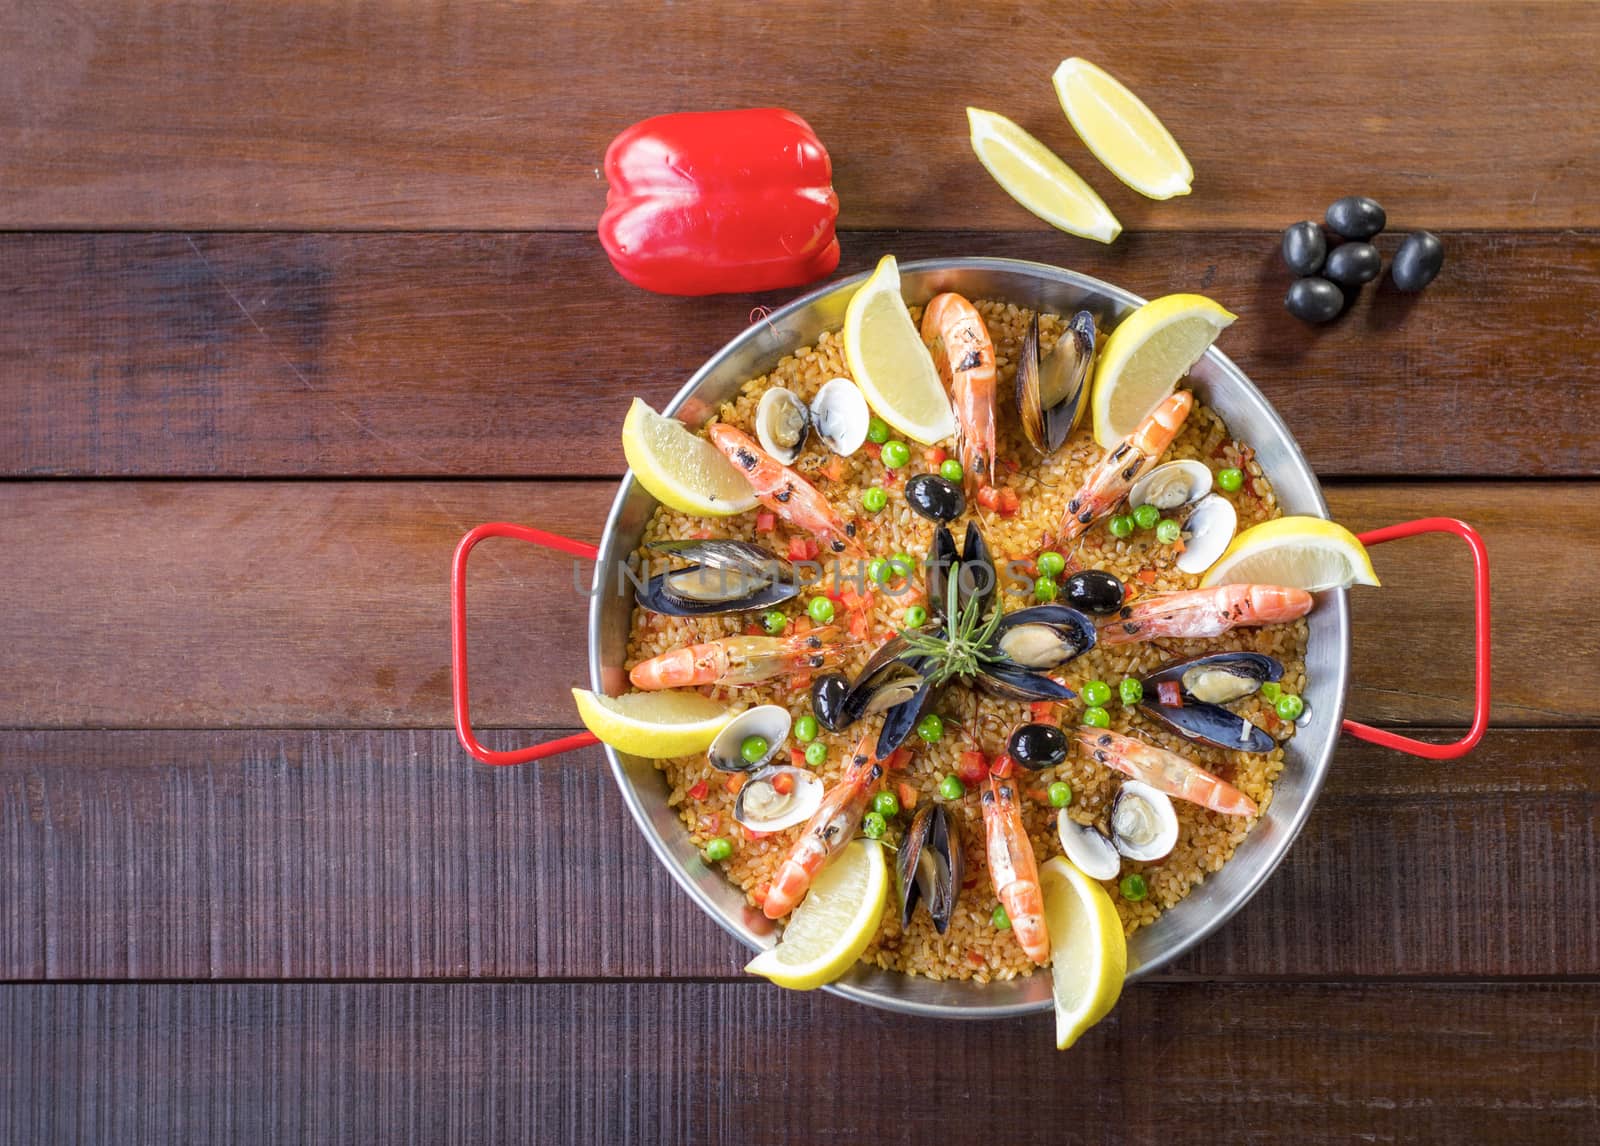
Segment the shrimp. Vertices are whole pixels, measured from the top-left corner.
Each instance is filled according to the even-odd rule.
[[[1034,850],[1024,825],[1013,782],[990,775],[981,797],[982,811],[986,829],[988,866],[995,891],[1009,918],[1015,935],[1025,954],[1037,964],[1043,965],[1049,961],[1051,952],[1049,935],[1044,920],[1042,894]]]
[[[1160,458],[1181,429],[1193,406],[1193,394],[1187,391],[1178,391],[1161,402],[1144,418],[1130,435],[1110,451],[1091,469],[1082,486],[1069,502],[1060,527],[1060,541],[1069,542],[1082,534],[1096,521],[1110,514],[1123,499],[1141,472]]]
[[[1202,638],[1218,636],[1238,626],[1255,626],[1286,622],[1305,616],[1315,603],[1311,594],[1298,588],[1258,584],[1231,584],[1208,588],[1151,594],[1119,609],[1115,616],[1100,627],[1097,637],[1101,645],[1112,646],[1159,638]]]
[[[824,630],[785,637],[738,635],[680,647],[640,662],[630,672],[630,681],[639,689],[650,690],[720,684],[731,685],[757,683],[785,673],[796,673],[822,667],[832,658],[843,653],[843,646],[826,644],[819,634]]]
[[[938,369],[950,391],[957,421],[957,454],[963,468],[969,495],[982,485],[995,485],[997,372],[993,342],[977,309],[962,295],[946,292],[933,298],[924,309],[921,331],[922,340],[931,344]]]
[[[717,422],[707,429],[709,440],[739,468],[750,483],[759,501],[788,523],[811,534],[835,553],[850,551],[860,556],[863,550],[855,539],[856,523],[845,521],[820,491],[797,472],[779,462],[763,450],[757,442],[736,428]]]
[[[1250,816],[1259,808],[1253,800],[1225,781],[1178,754],[1117,733],[1085,726],[1077,731],[1077,740],[1095,761],[1150,785],[1173,797],[1191,802],[1227,815]]]
[[[773,878],[762,906],[765,916],[776,920],[791,912],[807,892],[815,875],[850,842],[862,820],[876,784],[883,774],[882,764],[873,756],[870,746],[875,733],[865,731],[856,745],[843,777],[825,793],[817,810],[807,823]]]

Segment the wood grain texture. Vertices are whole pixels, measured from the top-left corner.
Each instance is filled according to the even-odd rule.
[[[482,520],[522,521],[594,541],[615,490],[612,483],[48,482],[11,485],[0,521],[0,583],[30,587],[0,613],[0,727],[449,727],[447,578],[452,549],[462,533]],[[1600,644],[1590,619],[1588,573],[1600,556],[1600,512],[1588,486],[1544,482],[1339,485],[1328,490],[1334,515],[1358,530],[1435,513],[1462,517],[1483,529],[1496,571],[1495,721],[1536,727],[1600,720],[1600,701],[1590,683]],[[1470,567],[1464,546],[1454,538],[1427,538],[1385,546],[1374,554],[1385,589],[1356,591],[1351,717],[1400,724],[1466,724],[1472,695]],[[475,722],[480,726],[567,726],[573,719],[569,687],[586,683],[587,565],[508,542],[490,542],[476,552],[470,580]]]
[[[789,294],[684,300],[646,294],[615,275],[591,235],[0,235],[0,344],[8,363],[0,430],[0,474],[105,476],[618,475],[624,469],[617,429],[633,394],[661,407],[700,364],[750,322],[753,305],[787,302]],[[906,259],[983,254],[1065,264],[1148,296],[1193,289],[1218,298],[1241,316],[1220,342],[1278,408],[1320,475],[1591,476],[1600,473],[1600,410],[1574,398],[1575,386],[1600,372],[1600,234],[1447,234],[1446,272],[1420,297],[1369,287],[1351,313],[1329,327],[1306,327],[1281,309],[1288,278],[1274,233],[1130,234],[1112,248],[1079,249],[1057,233],[850,234],[840,274],[868,268],[887,249]],[[1379,237],[1386,256],[1400,240]]]
[[[607,142],[629,122],[666,111],[779,104],[808,117],[831,152],[846,227],[1031,229],[1041,225],[1000,191],[970,154],[963,108],[972,103],[1012,116],[1084,173],[1132,231],[1288,223],[1351,191],[1375,193],[1406,226],[1486,228],[1595,225],[1600,158],[1592,146],[1592,61],[1600,51],[1600,17],[1590,5],[1225,3],[1197,9],[1151,4],[1094,14],[1009,1],[968,8],[957,21],[924,4],[885,14],[868,0],[826,7],[782,0],[755,8],[481,4],[420,19],[409,5],[293,4],[220,7],[175,1],[131,7],[101,0],[66,7],[20,0],[0,12],[0,226],[19,228],[591,228],[604,202],[597,171]],[[1073,135],[1050,88],[1051,71],[1070,53],[1099,62],[1141,94],[1183,144],[1198,175],[1192,197],[1152,204],[1118,183]],[[1516,46],[1538,28],[1537,53]]]
[[[0,980],[738,977],[748,953],[695,908],[653,857],[628,815],[599,752],[591,749],[544,766],[495,770],[469,762],[448,732],[0,732]],[[1473,756],[1453,763],[1414,762],[1358,741],[1344,740],[1316,810],[1283,864],[1253,901],[1215,936],[1160,974],[1165,981],[1600,975],[1600,767],[1586,730],[1494,731]],[[502,746],[535,738],[521,731],[494,735]]]
[[[1063,1141],[1214,1142],[1271,1139],[1437,1143],[1590,1140],[1598,1122],[1595,1014],[1600,992],[1594,984],[1525,985],[1133,987],[1113,1015],[1064,1057],[1052,1052],[1049,1019],[966,1025],[882,1015],[822,994],[784,993],[763,985],[623,984],[17,986],[0,990],[0,1031],[12,1053],[0,1067],[0,1135],[34,1144],[153,1141],[462,1143],[477,1142],[601,1143],[782,1142],[807,1134],[846,1141],[1059,1143]]]

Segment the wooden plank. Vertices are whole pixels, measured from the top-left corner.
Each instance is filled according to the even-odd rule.
[[[963,107],[977,103],[1016,118],[1087,176],[1131,230],[1216,228],[1306,216],[1353,189],[1379,195],[1402,226],[1479,228],[1588,226],[1600,220],[1590,189],[1600,175],[1590,133],[1593,59],[1600,53],[1600,19],[1590,6],[1468,3],[1423,6],[1224,3],[1202,9],[1141,5],[1103,21],[1011,0],[966,11],[958,22],[924,9],[889,18],[866,0],[826,8],[794,3],[682,13],[672,8],[494,4],[424,21],[407,5],[140,6],[93,0],[75,6],[11,5],[0,19],[0,226],[15,228],[590,228],[604,203],[597,172],[607,141],[632,120],[673,110],[782,104],[809,118],[830,150],[847,227],[1040,227],[999,190],[969,153]],[[1073,135],[1050,88],[1050,72],[1070,53],[1098,61],[1143,95],[1185,148],[1199,176],[1191,198],[1153,204],[1118,183]],[[1537,54],[1506,49],[1541,28]],[[953,59],[985,66],[938,67]]]
[[[49,482],[10,485],[0,523],[0,581],[25,588],[0,615],[0,727],[445,727],[451,724],[446,583],[451,549],[464,531],[482,520],[521,521],[595,540],[615,488],[609,483]],[[1543,483],[1353,484],[1329,489],[1334,514],[1359,529],[1433,513],[1463,517],[1482,527],[1497,568],[1495,719],[1502,724],[1563,725],[1600,720],[1600,697],[1590,685],[1597,649],[1585,574],[1596,564],[1600,513],[1587,485]],[[1386,588],[1356,591],[1351,717],[1397,723],[1463,725],[1471,712],[1471,618],[1467,555],[1456,539],[1423,539],[1384,547],[1375,557]],[[495,541],[474,557],[471,602],[475,718],[482,726],[566,726],[573,721],[569,687],[586,683],[587,565]]]
[[[617,431],[634,393],[661,407],[708,356],[750,322],[753,304],[786,302],[788,294],[680,300],[640,292],[614,274],[592,239],[575,235],[0,235],[0,352],[9,363],[0,438],[0,473],[71,475],[619,475],[624,467]],[[1055,233],[850,234],[841,273],[868,268],[887,249],[905,259],[984,254],[1066,264],[1148,296],[1193,289],[1216,297],[1242,316],[1220,343],[1279,408],[1321,475],[1578,476],[1600,474],[1600,411],[1573,398],[1577,380],[1600,373],[1600,234],[1447,234],[1447,272],[1421,297],[1369,289],[1351,314],[1329,327],[1308,328],[1281,309],[1289,273],[1278,264],[1276,235],[1257,233],[1129,235],[1112,248],[1074,249]]]
[[[749,953],[696,910],[653,857],[628,815],[597,749],[525,769],[492,769],[470,763],[447,732],[0,733],[0,980],[737,977]],[[1493,731],[1475,755],[1454,763],[1413,762],[1351,739],[1343,742],[1316,811],[1281,867],[1243,913],[1161,975],[1165,980],[1592,975],[1600,964],[1600,772],[1588,730]],[[495,734],[502,745],[534,739],[521,732]]]
[[[1401,1140],[1414,1143],[1588,1141],[1598,1121],[1595,1015],[1600,993],[1595,984],[1257,987],[1180,985],[1137,988],[1066,1057],[1053,1053],[1049,1018],[972,1025],[882,1015],[820,993],[792,994],[759,985],[615,984],[21,986],[0,990],[0,1030],[11,1053],[0,1071],[0,1133],[17,1142],[166,1141],[463,1143],[481,1141],[674,1143],[731,1140],[779,1143],[799,1132],[843,1140],[1060,1143],[1065,1125],[1082,1141]]]

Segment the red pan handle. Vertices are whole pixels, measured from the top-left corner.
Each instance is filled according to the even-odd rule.
[[[480,525],[466,534],[455,549],[451,575],[452,667],[455,727],[459,741],[469,754],[485,764],[500,766],[520,764],[597,743],[599,738],[587,732],[512,751],[495,751],[482,746],[471,727],[469,712],[467,643],[466,638],[466,577],[468,557],[477,543],[489,538],[513,538],[589,560],[597,559],[598,547],[556,534],[529,527],[497,522]]]
[[[1467,734],[1460,740],[1445,744],[1432,744],[1350,720],[1343,721],[1343,729],[1358,738],[1417,756],[1437,760],[1455,759],[1464,755],[1479,743],[1486,730],[1489,716],[1491,680],[1490,655],[1490,586],[1487,550],[1481,536],[1467,523],[1453,518],[1433,517],[1397,524],[1359,535],[1359,540],[1367,546],[1434,532],[1447,532],[1462,537],[1471,549],[1474,566],[1475,624],[1475,696],[1473,721]]]

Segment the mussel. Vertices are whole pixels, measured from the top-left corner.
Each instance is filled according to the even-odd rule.
[[[811,424],[818,437],[829,450],[841,456],[850,456],[858,450],[866,439],[872,417],[865,398],[856,383],[847,378],[838,377],[828,381],[820,388],[810,407]]]
[[[779,765],[766,768],[749,777],[741,788],[735,801],[733,814],[736,821],[753,832],[772,832],[781,830],[809,820],[821,802],[826,787],[820,778],[806,769],[788,765]]]
[[[1124,586],[1113,574],[1099,570],[1085,570],[1070,575],[1061,585],[1062,598],[1067,605],[1085,612],[1099,614],[1109,614],[1121,607],[1125,596]]]
[[[915,689],[903,699],[887,707],[875,749],[876,756],[883,760],[909,739],[918,722],[933,706],[942,687],[921,675],[927,663],[923,658],[909,663],[915,674],[881,690],[879,696],[886,692],[904,695],[904,689],[915,683]]]
[[[1087,404],[1088,384],[1094,365],[1096,334],[1094,316],[1087,311],[1078,311],[1068,322],[1049,354],[1041,354],[1038,314],[1034,314],[1020,348],[1015,380],[1015,396],[1022,427],[1031,445],[1041,454],[1051,454],[1063,444]]]
[[[976,678],[976,684],[982,690],[1001,699],[1027,702],[1048,700],[1061,701],[1074,699],[1077,694],[1071,689],[1041,672],[1003,662],[986,664]]]
[[[1264,654],[1242,651],[1214,654],[1167,665],[1142,679],[1144,694],[1140,707],[1186,737],[1226,749],[1257,753],[1268,753],[1277,745],[1271,736],[1243,717],[1221,706],[1255,693],[1264,682],[1281,680],[1284,670],[1280,661]]]
[[[998,589],[999,578],[986,540],[975,522],[968,521],[960,562],[957,592],[958,608],[965,610],[968,600],[974,597],[978,599],[978,613],[980,617],[988,615]]]
[[[792,464],[803,449],[812,421],[811,409],[792,391],[782,386],[773,386],[764,392],[756,410],[755,421],[756,435],[763,450],[784,465]]]
[[[1147,862],[1161,859],[1169,855],[1178,840],[1178,821],[1171,799],[1164,793],[1144,782],[1129,779],[1124,781],[1113,803],[1110,820],[1111,829],[1110,838],[1117,851],[1128,858]]]
[[[1045,723],[1030,723],[1019,726],[1008,738],[1007,752],[1018,766],[1033,771],[1056,767],[1067,759],[1069,743],[1065,733],[1057,725]]]
[[[996,647],[1013,663],[1028,669],[1045,670],[1054,669],[1093,648],[1096,640],[1096,627],[1090,619],[1075,609],[1062,605],[1049,604],[1028,607],[1005,615],[996,630]]]
[[[907,481],[905,491],[906,503],[918,514],[928,520],[945,523],[955,520],[963,513],[966,507],[965,496],[960,486],[936,474],[929,473],[916,475]]]
[[[1066,857],[1077,867],[1092,879],[1107,880],[1116,878],[1121,869],[1121,857],[1111,838],[1096,825],[1080,823],[1071,817],[1067,808],[1062,808],[1058,815],[1058,832]]]
[[[842,732],[856,720],[848,708],[848,700],[851,690],[851,682],[840,672],[826,672],[814,677],[810,692],[813,714],[824,727],[833,732]]]
[[[939,934],[944,934],[948,928],[964,877],[964,858],[959,832],[943,804],[930,802],[917,812],[900,846],[896,866],[902,927],[908,926],[918,904],[926,907]]]
[[[779,705],[766,704],[754,707],[736,715],[716,736],[707,752],[707,758],[712,767],[723,772],[754,772],[766,767],[778,754],[789,736],[791,717],[787,709]],[[741,749],[751,738],[758,738],[762,746],[762,752],[754,759],[747,759]]]
[[[653,576],[635,594],[641,607],[656,613],[671,616],[698,616],[765,609],[795,597],[800,591],[799,579],[788,562],[758,545],[731,539],[656,541],[648,547],[691,564]]]
[[[924,581],[929,610],[936,618],[943,618],[946,608],[949,571],[960,561],[960,555],[953,537],[948,527],[941,523],[935,527],[931,548],[925,562]]]

